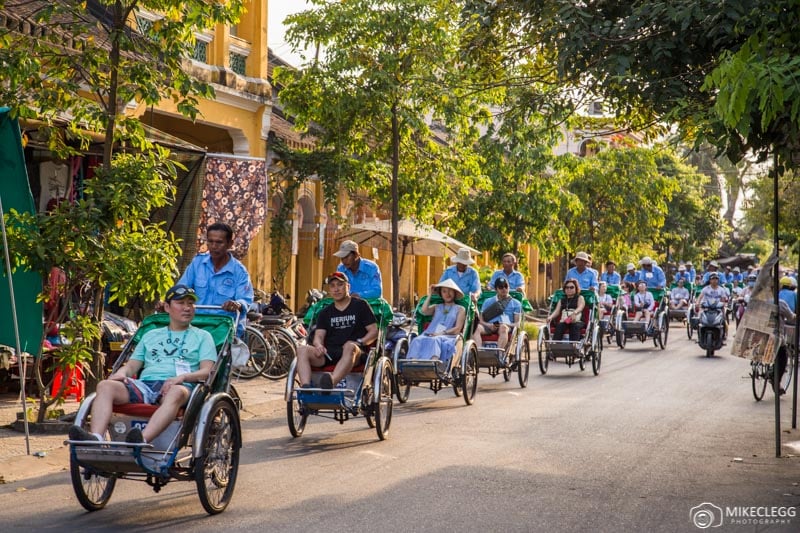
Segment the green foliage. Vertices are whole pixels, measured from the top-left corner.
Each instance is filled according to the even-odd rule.
[[[660,152],[656,159],[658,169],[661,174],[673,178],[679,187],[668,203],[668,209],[664,224],[657,236],[655,242],[665,253],[669,252],[674,258],[680,261],[692,260],[697,262],[707,257],[716,257],[721,242],[727,226],[720,215],[721,202],[718,194],[713,194],[709,178],[683,162],[673,152]]]
[[[165,99],[174,101],[180,112],[193,119],[197,116],[198,97],[209,98],[215,93],[210,85],[194,78],[182,69],[185,58],[190,57],[195,45],[195,35],[216,26],[237,21],[242,11],[242,0],[219,3],[200,0],[101,0],[88,8],[84,0],[67,0],[56,2],[27,2],[8,0],[5,4],[6,13],[16,16],[25,16],[31,29],[27,32],[17,32],[13,24],[0,28],[0,66],[4,83],[0,84],[0,102],[10,106],[15,117],[44,121],[51,149],[62,156],[85,149],[90,141],[89,132],[104,132],[108,143],[123,142],[138,149],[147,146],[141,126],[136,119],[124,117],[121,111],[124,104],[131,102],[153,105]],[[161,14],[144,35],[135,31],[134,16],[140,10]],[[110,162],[110,150],[105,158]]]
[[[745,223],[747,231],[752,229],[753,238],[757,241],[759,237],[771,242],[774,229],[774,181],[771,173],[762,175],[751,184],[751,198],[749,206],[745,211]],[[780,176],[778,182],[779,210],[780,219],[778,231],[780,240],[788,247],[797,249],[800,244],[800,178],[795,171],[785,173]]]
[[[316,44],[320,54],[301,71],[276,70],[275,81],[282,89],[279,96],[287,112],[296,117],[296,125],[315,134],[318,167],[334,174],[318,173],[321,179],[333,179],[336,185],[350,192],[363,191],[401,217],[413,218],[421,222],[433,222],[436,215],[446,212],[482,181],[480,161],[471,147],[478,137],[478,127],[490,118],[484,104],[491,100],[492,92],[471,90],[475,73],[460,57],[461,13],[459,4],[442,0],[354,0],[342,3],[313,0],[314,9],[288,17],[287,41],[299,47]],[[393,280],[397,291],[399,258],[393,253]]]
[[[716,0],[646,0],[633,3],[609,2],[576,2],[569,0],[483,2],[476,0],[468,2],[468,12],[484,21],[488,37],[477,38],[470,52],[482,58],[495,53],[491,65],[516,59],[534,50],[547,60],[547,68],[557,70],[559,80],[572,87],[564,90],[569,100],[579,96],[599,98],[627,124],[638,130],[661,121],[680,124],[683,134],[698,143],[709,142],[736,163],[750,152],[763,159],[773,148],[779,152],[783,165],[794,166],[791,155],[800,145],[800,104],[797,72],[800,42],[797,37],[798,4],[792,0],[730,0],[721,4]],[[477,45],[493,44],[488,53],[476,52]]]
[[[49,322],[63,324],[60,331],[70,342],[57,351],[56,365],[61,368],[82,364],[90,374],[99,377],[100,367],[85,365],[94,359],[100,336],[98,310],[102,310],[103,288],[108,287],[111,301],[117,301],[123,306],[136,295],[150,302],[168,289],[176,274],[180,248],[172,235],[167,235],[161,225],[148,222],[149,213],[171,201],[174,193],[175,164],[168,162],[168,150],[157,147],[146,154],[117,154],[109,170],[100,169],[86,184],[83,197],[75,203],[63,202],[49,213],[35,214],[12,211],[6,214],[9,250],[14,268],[27,268],[47,279],[54,266],[64,273],[64,282],[59,289],[67,298],[59,316],[48,317]],[[46,383],[40,382],[39,387],[44,402],[48,389]],[[49,290],[45,290],[40,298],[49,299]]]
[[[578,212],[562,212],[561,216],[570,227],[570,250],[585,250],[598,259],[618,259],[649,252],[658,238],[668,211],[668,203],[678,188],[677,179],[661,174],[656,163],[657,150],[640,148],[611,148],[601,150],[592,157],[580,158],[569,155],[560,158],[557,172],[565,178],[567,188],[578,200],[582,207]]]

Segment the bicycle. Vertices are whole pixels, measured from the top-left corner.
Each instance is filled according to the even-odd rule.
[[[276,356],[276,352],[275,345],[270,345],[262,334],[260,330],[255,327],[247,325],[245,329],[243,340],[248,347],[250,355],[246,366],[234,368],[232,372],[233,377],[247,380],[252,379],[262,374]]]
[[[762,401],[768,383],[772,384],[774,377],[774,365],[771,363],[764,363],[760,361],[752,361],[750,374],[753,394],[756,401]],[[794,354],[792,350],[782,347],[781,350],[784,350],[787,358],[785,371],[780,380],[779,389],[777,392],[773,384],[772,390],[779,394],[784,394],[788,389],[792,379],[794,368]]]

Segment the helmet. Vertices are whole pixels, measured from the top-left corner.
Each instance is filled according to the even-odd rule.
[[[789,276],[785,276],[780,279],[780,286],[792,287],[793,288],[797,286],[797,284],[796,280],[795,280]]]
[[[758,277],[754,274],[750,274],[747,276],[747,280],[750,281],[755,281],[757,278]]]

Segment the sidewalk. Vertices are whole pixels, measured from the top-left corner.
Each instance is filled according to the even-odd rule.
[[[69,469],[68,449],[63,443],[66,438],[66,430],[61,434],[30,434],[30,455],[27,454],[26,441],[24,433],[11,429],[11,425],[16,419],[16,413],[22,411],[21,402],[16,394],[1,394],[0,399],[0,484],[17,482],[49,473]],[[243,401],[243,409],[240,414],[242,420],[266,415],[286,408],[283,399],[285,380],[273,381],[261,377],[247,381],[243,380],[233,383]],[[75,414],[80,403],[70,399],[62,407],[66,414]]]

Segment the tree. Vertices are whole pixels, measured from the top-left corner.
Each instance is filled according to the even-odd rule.
[[[381,202],[389,203],[392,218],[393,302],[399,299],[399,260],[397,244],[397,223],[400,216],[410,216],[422,222],[433,222],[437,213],[453,206],[483,180],[478,160],[472,149],[478,126],[489,118],[482,106],[491,93],[470,91],[473,71],[459,56],[460,12],[458,4],[441,0],[412,0],[328,2],[313,0],[317,8],[288,17],[287,39],[295,46],[316,44],[320,53],[300,71],[277,71],[276,79],[283,87],[279,98],[301,129],[317,125],[318,152],[334,160],[350,159],[334,177],[337,184],[352,192],[362,189]]]
[[[570,249],[575,250],[586,250],[598,258],[618,258],[634,256],[651,250],[665,221],[669,202],[678,185],[674,178],[659,173],[655,150],[642,148],[611,147],[600,150],[596,155],[582,158],[569,155],[561,158],[558,171],[566,176],[568,190],[575,195],[582,207],[576,214],[562,213],[570,229]]]
[[[506,111],[498,114],[495,121],[481,138],[476,148],[484,162],[482,168],[491,183],[486,190],[476,191],[459,203],[450,220],[450,227],[456,229],[458,238],[490,253],[498,262],[502,255],[510,250],[518,252],[523,244],[535,245],[543,257],[551,257],[567,245],[569,237],[568,225],[564,222],[581,209],[576,198],[566,190],[564,176],[551,170],[558,163],[551,147],[559,140],[555,130],[547,126],[547,118],[513,102],[518,93],[514,88],[508,88],[503,105]],[[523,265],[526,258],[519,257]]]
[[[668,261],[685,261],[692,260],[699,263],[704,257],[715,256],[723,235],[728,227],[720,215],[721,202],[718,195],[712,193],[711,179],[683,161],[672,151],[661,151],[656,156],[656,163],[660,174],[672,178],[677,184],[678,188],[673,194],[667,205],[667,214],[663,225],[654,242],[664,250]]]
[[[149,154],[116,154],[110,170],[99,169],[96,176],[86,181],[83,197],[74,203],[62,202],[51,212],[34,215],[12,211],[8,215],[8,240],[14,266],[37,272],[46,280],[55,265],[63,277],[59,283],[59,292],[65,299],[62,305],[52,305],[53,314],[47,317],[48,324],[66,324],[60,332],[68,340],[57,351],[56,368],[81,367],[97,359],[97,347],[101,332],[94,310],[103,308],[103,293],[95,291],[93,287],[108,287],[111,300],[124,305],[135,295],[151,300],[170,285],[177,271],[178,244],[161,226],[147,221],[153,209],[167,205],[175,191],[171,183],[177,169],[167,161],[164,149],[157,147]],[[40,356],[36,358],[35,376],[40,393],[41,407],[38,414],[42,422],[48,405],[53,402],[47,377],[53,368],[44,367],[45,359]],[[102,377],[102,366],[89,369],[98,378]],[[42,297],[49,299],[49,290]]]
[[[192,77],[183,67],[194,48],[195,34],[215,25],[234,23],[242,10],[242,0],[220,3],[197,0],[67,0],[56,2],[9,0],[0,3],[7,22],[0,30],[0,68],[4,73],[0,89],[0,100],[9,104],[13,114],[23,119],[41,121],[52,151],[62,157],[82,152],[97,131],[104,136],[102,171],[87,183],[87,193],[94,201],[76,204],[74,208],[59,207],[58,215],[36,220],[40,233],[36,246],[34,234],[17,243],[24,252],[13,251],[21,264],[28,264],[46,274],[53,265],[66,270],[69,283],[83,287],[77,307],[85,317],[72,323],[79,349],[92,354],[92,372],[95,379],[102,376],[103,363],[100,353],[99,325],[102,319],[104,287],[110,282],[111,298],[123,301],[125,292],[135,290],[148,297],[168,287],[171,261],[152,251],[139,258],[143,265],[125,254],[111,258],[116,250],[146,244],[169,253],[178,253],[171,238],[144,224],[150,212],[137,210],[140,206],[158,207],[165,196],[161,181],[174,175],[175,167],[167,161],[168,151],[153,149],[137,119],[123,114],[127,104],[155,105],[167,98],[175,102],[180,112],[194,119],[199,97],[213,98],[211,86]],[[60,254],[48,255],[42,252],[56,242],[52,233],[62,229],[73,238],[77,229],[91,250],[72,242]],[[131,160],[114,156],[118,149],[148,152]],[[167,260],[159,272],[148,265],[160,259]],[[149,186],[132,191],[123,180]],[[122,204],[127,201],[138,206],[133,214]],[[124,280],[115,269],[129,272]],[[139,17],[143,11],[152,15],[150,19]],[[104,198],[106,194],[120,195],[114,198]],[[41,262],[53,261],[45,267]]]

